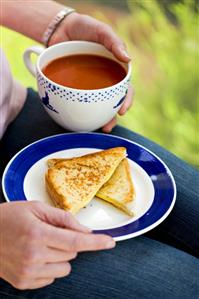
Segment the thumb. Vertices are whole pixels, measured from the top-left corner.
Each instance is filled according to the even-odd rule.
[[[35,210],[34,208],[34,212],[38,218],[44,222],[60,228],[66,228],[80,232],[86,233],[90,233],[93,231],[87,227],[79,223],[71,213],[60,209],[59,208],[51,207],[50,205],[44,204],[39,203],[39,204]]]

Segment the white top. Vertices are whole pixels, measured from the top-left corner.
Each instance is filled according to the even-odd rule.
[[[12,76],[7,59],[1,48],[0,49],[0,139],[1,139],[7,127],[11,121],[13,121],[22,108],[24,104],[27,92],[26,88],[22,86],[12,78]]]

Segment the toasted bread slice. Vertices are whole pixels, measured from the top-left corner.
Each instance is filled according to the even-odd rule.
[[[135,196],[135,191],[131,177],[128,160],[127,159],[123,159],[117,167],[110,179],[99,189],[96,195],[98,197],[112,204],[116,207],[128,214],[128,215],[133,216],[133,213],[131,209],[131,204],[128,203],[130,203],[134,200]],[[69,160],[67,159],[50,159],[47,161],[49,167],[53,167],[59,162]]]
[[[54,158],[52,159],[48,159],[47,162],[48,167],[50,168],[54,167],[57,163],[70,160],[70,158]]]
[[[109,204],[110,204],[121,211],[130,216],[135,216],[134,212],[133,211],[133,207],[134,209],[133,205],[134,201],[126,203],[117,202],[115,199],[111,198],[110,198],[106,196],[107,197],[99,197],[99,199],[103,200],[103,201],[108,203]]]
[[[133,213],[132,211],[131,211],[129,203],[133,201],[135,197],[135,190],[132,181],[131,177],[129,164],[127,159],[123,159],[118,166],[115,171],[111,178],[100,188],[96,195],[98,197],[104,200],[109,202],[118,208],[122,210],[132,217]]]
[[[126,149],[122,147],[118,147],[102,151],[101,151],[80,157],[68,159],[64,159],[58,162],[52,163],[47,162],[50,167],[46,174],[46,187],[49,194],[56,206],[69,211],[73,214],[76,214],[79,210],[87,205],[93,198],[97,192],[110,178],[119,164],[126,156]]]

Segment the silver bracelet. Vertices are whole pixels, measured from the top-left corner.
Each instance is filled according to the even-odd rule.
[[[51,37],[59,25],[64,19],[67,16],[73,12],[75,12],[75,9],[68,7],[66,7],[57,13],[57,14],[52,20],[49,24],[44,33],[42,37],[42,41],[45,46],[48,47],[48,43],[49,43]]]

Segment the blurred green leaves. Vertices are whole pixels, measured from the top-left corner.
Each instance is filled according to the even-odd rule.
[[[133,71],[132,82],[136,90],[135,103],[134,108],[131,109],[126,116],[120,119],[120,123],[138,132],[159,143],[171,151],[194,165],[199,166],[199,70],[198,23],[198,17],[195,11],[193,10],[191,1],[171,5],[170,9],[175,21],[174,23],[168,18],[163,10],[156,1],[128,1],[130,14],[127,18],[118,20],[116,29],[120,36],[124,36],[132,57]]]

